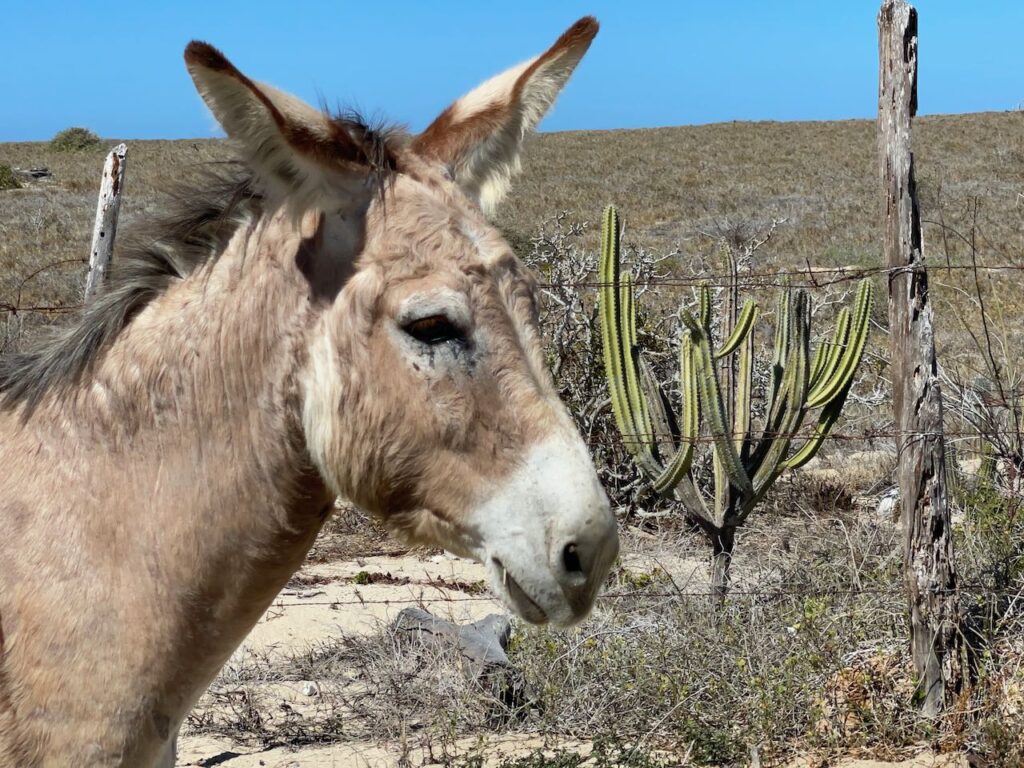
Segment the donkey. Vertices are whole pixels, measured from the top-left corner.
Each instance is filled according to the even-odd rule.
[[[484,563],[494,592],[525,621],[568,626],[585,618],[618,550],[615,522],[584,445],[546,371],[538,330],[536,283],[486,218],[516,172],[522,141],[551,105],[597,33],[597,21],[584,17],[544,53],[482,84],[452,105],[419,135],[372,128],[353,117],[331,116],[245,76],[211,45],[193,41],[185,51],[186,66],[200,94],[240,153],[238,166],[185,197],[183,210],[156,224],[119,258],[104,290],[73,321],[24,351],[0,358],[0,760],[3,766],[173,766],[175,733],[189,709],[301,563],[339,494],[371,512],[408,541],[433,544]]]

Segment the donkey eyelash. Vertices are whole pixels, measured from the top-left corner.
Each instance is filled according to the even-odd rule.
[[[451,341],[466,343],[466,338],[463,330],[444,315],[432,315],[405,323],[401,328],[405,333],[420,342],[431,346],[435,346]]]

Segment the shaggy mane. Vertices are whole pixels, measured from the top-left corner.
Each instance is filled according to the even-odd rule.
[[[73,386],[137,314],[176,281],[182,280],[221,254],[238,227],[259,217],[264,212],[264,198],[250,169],[238,160],[221,163],[216,170],[206,170],[197,182],[174,192],[169,210],[154,220],[129,229],[124,239],[126,245],[118,248],[100,292],[71,320],[42,331],[25,350],[0,354],[0,409],[9,409],[25,403],[27,417],[49,391]],[[352,136],[359,138],[368,166],[368,174],[377,178],[381,196],[395,166],[392,142],[397,135],[388,129],[372,129],[354,115],[332,118],[346,126]]]

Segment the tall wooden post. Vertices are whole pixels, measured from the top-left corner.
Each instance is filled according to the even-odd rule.
[[[909,599],[912,655],[919,677],[918,694],[924,715],[932,716],[940,712],[960,688],[963,674],[963,643],[960,631],[950,514],[947,496],[942,404],[933,334],[933,313],[929,297],[911,145],[911,120],[917,109],[917,11],[902,0],[884,0],[879,15],[879,105],[877,127],[878,150],[884,198],[884,251],[889,274],[889,314],[894,414],[897,428],[898,474],[905,534],[905,576]]]
[[[103,282],[112,257],[126,164],[127,146],[122,143],[112,149],[105,161],[97,206],[84,298],[87,303],[95,294]]]

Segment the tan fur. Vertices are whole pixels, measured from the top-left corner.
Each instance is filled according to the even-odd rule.
[[[266,211],[238,228],[221,254],[152,300],[117,336],[72,388],[53,388],[31,410],[23,403],[0,411],[0,766],[146,766],[171,756],[171,739],[188,710],[304,558],[338,493],[349,497],[407,537],[464,552],[479,552],[481,534],[471,516],[522,464],[532,447],[553,437],[582,447],[545,367],[538,333],[535,283],[464,190],[448,179],[435,157],[392,146],[387,165],[395,167],[383,198],[363,192],[367,175],[388,170],[344,145],[336,162],[322,160],[340,140],[324,122],[246,79],[210,48],[191,48],[190,71],[244,154],[264,179],[284,167],[296,172],[269,179]],[[403,307],[423,296],[465,308],[473,340],[461,364],[423,363],[399,325]],[[611,540],[595,561],[588,591],[566,592],[577,617],[585,613],[615,551]],[[597,525],[605,504],[586,516],[588,535],[615,536]]]
[[[3,678],[10,707],[0,711],[0,765],[145,765],[303,558],[330,506],[332,495],[308,462],[295,408],[295,372],[313,314],[299,273],[270,268],[293,254],[299,239],[280,216],[237,235],[228,252],[206,270],[156,300],[123,332],[87,384],[62,401],[52,397],[23,425],[19,411],[0,412],[0,461],[7,470],[0,477],[0,513],[6,533],[0,539],[0,619],[4,633]]]

